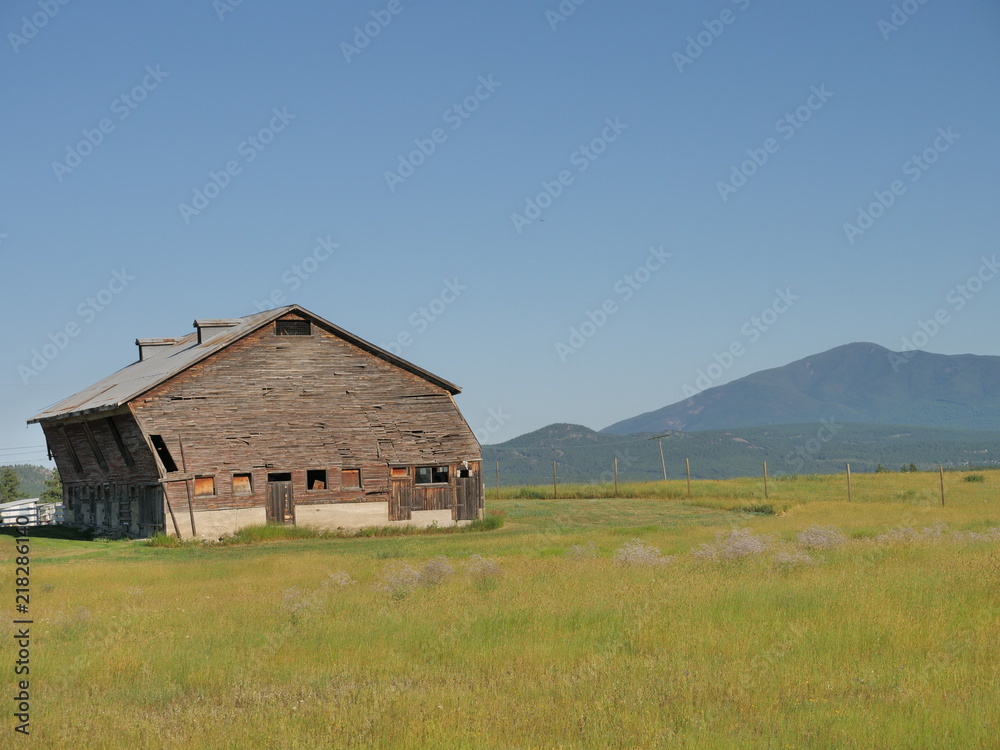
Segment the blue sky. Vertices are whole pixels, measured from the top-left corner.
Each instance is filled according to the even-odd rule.
[[[686,386],[716,385],[856,340],[901,349],[905,337],[932,352],[999,354],[1000,280],[991,263],[998,250],[1000,5],[982,0],[811,3],[753,0],[496,3],[393,0],[352,3],[183,0],[162,5],[11,0],[0,9],[3,173],[0,183],[0,255],[8,329],[0,357],[0,463],[43,460],[41,429],[24,423],[33,413],[135,360],[134,338],[185,334],[195,318],[246,316],[275,298],[292,301],[464,387],[458,403],[483,442],[499,442],[559,420],[599,427],[682,399]]]

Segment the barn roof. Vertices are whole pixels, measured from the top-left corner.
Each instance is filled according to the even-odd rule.
[[[199,344],[199,332],[195,331],[178,339],[137,339],[137,343],[163,342],[162,351],[132,364],[101,380],[87,388],[47,408],[28,420],[29,424],[56,418],[65,418],[93,412],[117,409],[171,378],[273,321],[290,313],[298,313],[311,319],[335,335],[364,350],[420,377],[454,394],[461,392],[459,387],[329,322],[298,305],[286,306],[236,319],[218,320],[196,320],[195,325],[222,330]]]

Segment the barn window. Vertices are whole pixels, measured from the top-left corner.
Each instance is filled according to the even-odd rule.
[[[311,321],[305,320],[279,320],[275,322],[275,334],[281,336],[307,336],[311,335]]]
[[[107,471],[108,467],[103,453],[94,436],[90,424],[85,421],[82,425],[87,440],[91,448],[93,454],[98,464],[102,470]]]
[[[422,467],[416,467],[415,474],[415,484],[430,484],[447,483],[449,480],[449,466],[424,466]]]
[[[292,482],[292,476],[290,472],[276,472],[274,473],[268,473],[267,478],[268,482]]]
[[[405,477],[409,476],[409,467],[391,467],[391,477]]]
[[[196,497],[206,497],[216,495],[215,480],[214,476],[208,476],[206,477],[196,477],[194,481],[194,493]]]
[[[327,489],[327,471],[324,469],[318,469],[314,470],[307,470],[307,490],[322,490]]]
[[[127,466],[134,466],[134,460],[130,452],[124,442],[113,417],[107,417],[106,422],[118,449]]]
[[[170,453],[164,440],[161,435],[150,435],[150,440],[166,472],[169,473],[177,471],[177,466]]]
[[[343,469],[341,472],[341,482],[342,488],[347,489],[349,488],[354,489],[361,488],[361,471],[359,467],[355,469]]]
[[[233,495],[249,495],[253,493],[252,484],[252,475],[249,473],[233,473]]]

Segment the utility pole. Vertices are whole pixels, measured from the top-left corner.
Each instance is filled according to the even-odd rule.
[[[648,440],[657,440],[659,446],[659,450],[661,461],[662,472],[664,481],[667,481],[667,475],[665,467],[665,463],[662,445],[662,438],[669,436],[670,432],[669,431],[654,437],[648,438]]]

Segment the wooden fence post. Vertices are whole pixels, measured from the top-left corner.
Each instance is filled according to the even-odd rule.
[[[768,499],[768,485],[767,464],[766,459],[763,463],[763,471],[764,491],[765,499]]]
[[[664,481],[668,480],[665,467],[665,463],[662,445],[662,438],[667,436],[671,433],[667,432],[647,439],[648,440],[657,440],[659,448],[663,478]]]
[[[557,500],[557,476],[556,461],[554,460],[552,461],[553,481],[553,498]]]
[[[180,531],[174,512],[170,503],[169,498],[164,487],[163,495],[165,504],[170,516],[177,538],[181,539],[183,538]]]
[[[945,504],[945,490],[943,470],[943,466],[939,465],[940,486],[941,496],[941,503],[943,507]]]
[[[617,498],[618,496],[618,459],[616,456],[614,459],[614,497]]]
[[[689,499],[691,496],[691,479],[690,462],[688,458],[685,458],[686,471],[687,477],[687,495]]]
[[[852,491],[851,472],[850,465],[848,462],[846,465],[847,478],[848,498],[848,502],[852,502]]]

